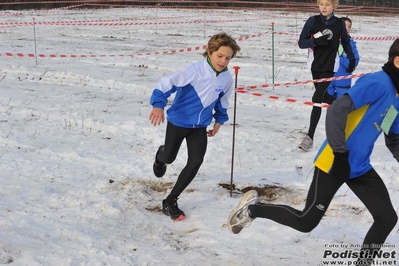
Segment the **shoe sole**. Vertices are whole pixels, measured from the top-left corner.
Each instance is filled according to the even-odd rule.
[[[298,148],[306,152],[310,151],[312,148],[308,149],[303,148],[302,146],[298,146]]]
[[[174,219],[171,220],[175,221],[180,221],[185,219],[185,216],[184,215],[180,215],[178,218]]]
[[[307,150],[304,146],[303,148],[303,144],[301,142],[298,146],[298,148],[302,150],[307,152],[311,150],[313,147],[313,142],[312,144]]]
[[[168,211],[166,211],[162,208],[161,212],[165,215],[170,217],[173,221],[180,221],[184,219],[185,219],[185,214],[182,210],[181,212],[183,213],[179,214],[180,215],[176,217],[172,217]]]
[[[180,221],[185,219],[185,215],[184,214],[180,214],[178,217],[174,218],[171,216],[169,215],[171,214],[165,213],[163,210],[162,212],[163,214],[170,217],[172,219],[170,220],[176,221]]]
[[[240,201],[239,205],[229,214],[227,225],[228,225],[228,229],[235,234],[236,234],[240,233],[243,228],[244,227],[239,227],[231,224],[233,217],[235,217],[238,212],[242,210],[242,208],[246,205],[250,205],[254,203],[258,202],[258,195],[257,191],[253,190],[251,190],[245,193]],[[250,197],[252,196],[255,196],[253,200],[249,201],[246,200]]]

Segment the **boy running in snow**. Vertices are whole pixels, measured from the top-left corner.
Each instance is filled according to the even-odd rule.
[[[149,119],[154,126],[159,125],[165,121],[164,110],[172,93],[176,93],[175,99],[167,111],[167,126],[164,144],[159,147],[155,155],[155,160],[153,164],[153,170],[156,177],[160,178],[165,174],[167,165],[172,163],[176,158],[181,145],[184,139],[186,140],[188,156],[187,163],[179,175],[171,193],[162,201],[162,212],[175,220],[185,219],[185,213],[178,208],[177,200],[180,195],[195,177],[203,161],[207,146],[207,136],[212,137],[216,135],[221,127],[229,118],[227,113],[229,98],[233,90],[233,78],[227,67],[231,60],[240,50],[234,39],[225,33],[219,33],[211,37],[206,50],[203,55],[206,59],[191,64],[180,71],[171,74],[161,79],[152,93],[150,102],[153,107]],[[214,118],[215,122],[212,130],[206,130]]]

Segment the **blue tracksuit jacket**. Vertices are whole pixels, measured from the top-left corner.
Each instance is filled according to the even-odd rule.
[[[171,74],[161,79],[154,90],[151,97],[150,102],[153,107],[165,108],[168,102],[168,98],[174,93],[176,93],[171,107],[167,109],[167,120],[175,126],[187,128],[195,128],[206,127],[211,124],[213,117],[217,123],[224,124],[229,118],[227,112],[229,104],[228,100],[233,90],[233,78],[230,72],[226,69],[218,74],[206,60],[195,62],[189,65],[182,70]]]

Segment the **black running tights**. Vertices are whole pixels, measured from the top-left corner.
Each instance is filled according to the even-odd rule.
[[[363,203],[373,217],[374,221],[365,238],[363,243],[364,247],[380,245],[383,244],[389,234],[396,224],[398,219],[397,215],[393,207],[386,187],[382,180],[376,171],[372,169],[360,177],[344,181],[329,175],[320,170],[316,167],[311,185],[309,189],[306,201],[305,208],[301,211],[285,205],[277,205],[261,203],[248,206],[253,217],[267,218],[279,223],[293,228],[302,232],[309,232],[316,227],[322,218],[335,194],[344,182]]]
[[[323,103],[323,102],[331,104],[335,98],[327,93],[327,89],[331,81],[327,82],[314,83],[315,91],[312,97],[312,102],[317,103]],[[312,139],[314,138],[314,134],[319,121],[321,116],[322,111],[321,107],[317,106],[313,106],[311,113],[310,120],[309,130],[307,135]],[[312,76],[315,81],[315,79],[328,78],[333,77],[334,72],[316,72],[312,71]]]
[[[158,154],[157,160],[163,163],[170,164],[175,160],[183,140],[186,139],[188,156],[186,165],[181,172],[172,190],[166,199],[171,200],[178,198],[185,188],[189,185],[196,175],[203,161],[207,147],[207,135],[206,128],[184,128],[175,126],[168,122],[166,131],[164,151]]]

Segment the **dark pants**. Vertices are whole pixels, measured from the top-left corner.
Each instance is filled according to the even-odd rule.
[[[397,215],[393,207],[386,187],[377,172],[373,169],[358,178],[350,179],[346,181],[335,177],[323,172],[316,167],[311,185],[309,189],[306,201],[305,208],[301,211],[285,205],[277,205],[261,203],[249,206],[250,211],[252,216],[270,219],[279,223],[293,228],[302,232],[309,232],[317,226],[324,215],[330,203],[338,189],[345,183],[363,203],[372,215],[374,222],[366,235],[363,244],[363,250],[368,249],[371,255],[374,250],[379,250],[379,248],[372,247],[383,244],[389,234],[396,224],[398,219]]]
[[[312,102],[317,103],[326,103],[330,104],[336,99],[327,93],[327,88],[329,87],[330,81],[326,82],[314,83],[315,91],[312,98]],[[312,139],[314,138],[314,134],[322,113],[321,107],[317,106],[314,106],[311,112],[309,129],[307,135]],[[334,76],[334,72],[318,72],[312,71],[312,75],[313,79],[330,78]]]
[[[187,163],[179,175],[175,185],[167,198],[169,200],[177,199],[187,186],[189,185],[196,175],[203,161],[207,147],[207,135],[206,128],[184,128],[175,126],[168,122],[166,131],[164,151],[158,153],[157,160],[162,163],[171,164],[176,158],[181,145],[184,139],[186,139],[188,155]]]

